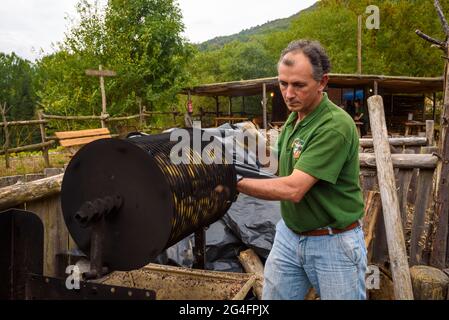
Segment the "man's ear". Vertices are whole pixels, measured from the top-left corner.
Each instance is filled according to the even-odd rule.
[[[329,80],[329,78],[328,74],[324,74],[321,80],[320,81],[320,91],[324,91],[325,87],[326,87]]]

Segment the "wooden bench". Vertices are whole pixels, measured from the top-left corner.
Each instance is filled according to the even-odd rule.
[[[66,147],[74,147],[83,145],[99,139],[107,138],[111,138],[111,134],[108,128],[101,128],[97,129],[91,129],[74,131],[54,132],[61,146]]]

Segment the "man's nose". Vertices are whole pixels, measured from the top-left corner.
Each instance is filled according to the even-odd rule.
[[[294,98],[295,96],[295,91],[293,86],[289,85],[288,85],[286,89],[286,98]]]

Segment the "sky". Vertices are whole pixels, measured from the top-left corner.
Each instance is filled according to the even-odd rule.
[[[54,52],[54,44],[64,39],[64,33],[68,31],[71,22],[66,17],[77,18],[75,5],[79,0],[1,0],[0,7],[0,52],[10,53],[14,52],[20,56],[33,61],[43,55]],[[288,17],[312,5],[317,0],[181,0],[177,0],[182,12],[185,29],[184,36],[193,43],[199,43],[219,36],[230,35],[251,27],[259,25],[272,20]],[[108,0],[100,0],[100,3],[106,3]]]

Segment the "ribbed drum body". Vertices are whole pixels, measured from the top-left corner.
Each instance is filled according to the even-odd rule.
[[[202,143],[201,150],[194,150],[192,142],[188,148],[184,148],[185,156],[189,163],[173,164],[170,158],[171,150],[179,141],[170,141],[170,134],[163,134],[155,136],[144,136],[128,140],[151,154],[166,178],[172,194],[174,206],[173,217],[171,221],[171,232],[167,247],[181,240],[202,226],[206,226],[218,220],[226,213],[236,196],[236,175],[234,165],[225,163],[222,159],[220,164],[214,163],[213,155],[208,152],[202,152],[206,143]],[[192,139],[192,131],[189,135]]]
[[[236,195],[236,180],[235,169],[232,164],[205,164],[199,152],[187,146],[184,150],[191,163],[174,164],[170,158],[171,149],[178,143],[170,140],[170,134],[133,137],[125,140],[113,139],[104,139],[95,141],[85,146],[73,157],[66,170],[62,184],[61,201],[65,221],[72,237],[83,252],[89,256],[92,227],[81,227],[74,217],[85,203],[109,196],[120,196],[123,200],[123,205],[116,211],[105,217],[103,256],[104,264],[112,270],[131,270],[139,268],[150,262],[165,249],[202,227],[211,224],[223,216],[229,208]],[[202,154],[207,157],[212,154]]]

